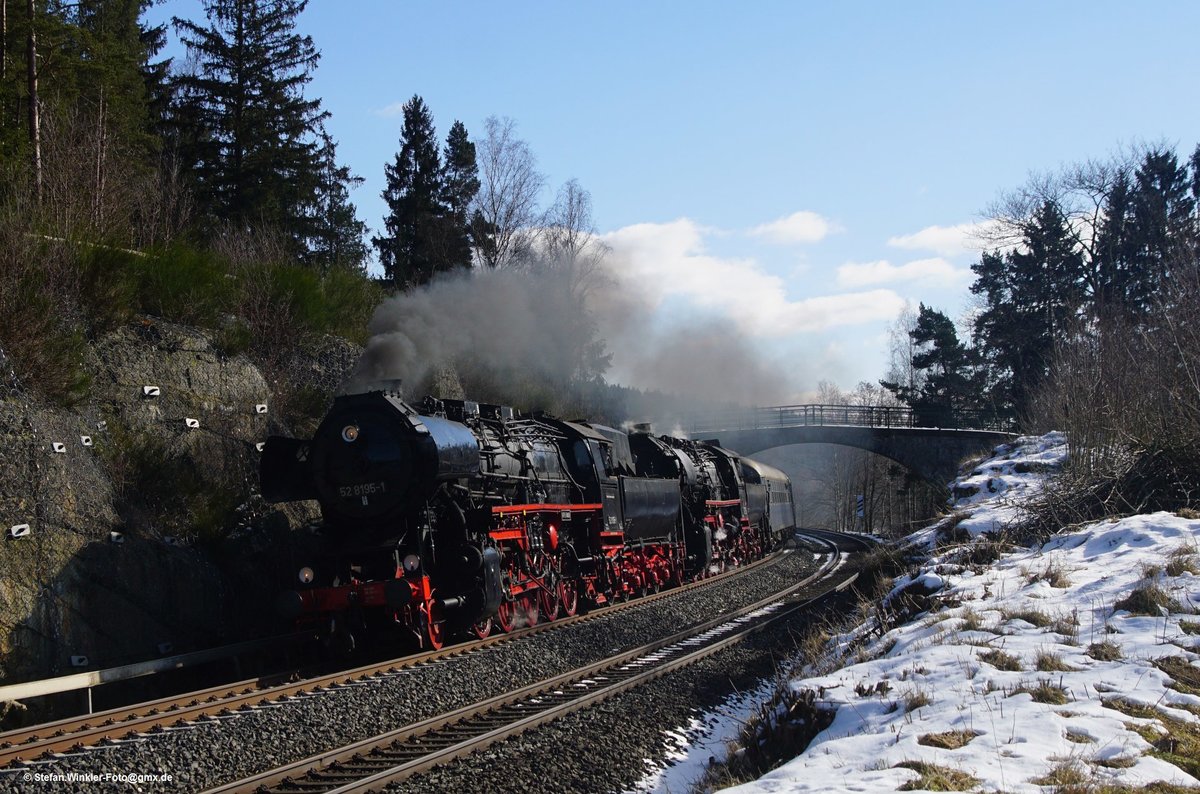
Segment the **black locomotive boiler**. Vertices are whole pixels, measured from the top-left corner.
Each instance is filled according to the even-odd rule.
[[[429,398],[414,407],[389,390],[338,397],[311,440],[271,437],[264,448],[261,470],[263,496],[271,503],[315,498],[322,507],[324,550],[299,571],[300,586],[281,595],[281,608],[296,620],[317,625],[352,648],[356,634],[389,626],[414,635],[423,647],[440,647],[452,631],[462,628],[478,636],[575,613],[581,603],[603,604],[681,583],[760,556],[795,528],[791,484],[784,473],[709,443],[652,435],[646,426],[627,433],[603,425],[520,414],[509,407]]]

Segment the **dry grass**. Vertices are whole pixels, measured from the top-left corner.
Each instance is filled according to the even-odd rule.
[[[1130,768],[1136,765],[1137,759],[1133,757],[1117,757],[1109,759],[1092,761],[1098,766],[1110,769],[1125,769]]]
[[[1091,778],[1090,772],[1077,761],[1071,760],[1062,762],[1045,775],[1029,780],[1033,784],[1041,786],[1055,786],[1060,790],[1064,787],[1075,787],[1085,785]]]
[[[1176,719],[1152,707],[1117,698],[1102,701],[1103,705],[1132,717],[1157,721],[1157,725],[1136,724],[1132,723],[1126,725],[1154,747],[1150,754],[1176,766],[1194,777],[1200,777],[1200,723]]]
[[[1072,743],[1085,744],[1094,743],[1095,740],[1086,734],[1075,731],[1065,731],[1065,738]]]
[[[1043,581],[1053,588],[1064,589],[1070,587],[1070,576],[1059,560],[1051,558],[1041,570],[1025,570],[1024,574],[1027,581],[1031,584]]]
[[[1042,651],[1037,654],[1035,662],[1035,669],[1040,672],[1076,672],[1077,669],[1065,663],[1062,658],[1061,654],[1053,653],[1046,651]]]
[[[1180,576],[1187,572],[1193,575],[1200,575],[1200,550],[1192,543],[1186,543],[1176,548],[1170,553],[1165,568],[1166,573],[1171,576]]]
[[[1197,621],[1182,619],[1179,624],[1181,630],[1190,635],[1195,635],[1200,634],[1200,621]]]
[[[906,694],[903,699],[905,713],[909,713],[920,708],[930,705],[933,701],[929,694],[923,690],[917,689]]]
[[[1018,657],[998,649],[996,649],[980,654],[978,658],[987,663],[1000,670],[1014,672],[1021,672],[1023,668]]]
[[[1164,609],[1169,612],[1180,612],[1180,607],[1157,582],[1146,582],[1129,593],[1131,594],[1113,604],[1114,611],[1127,611],[1133,615],[1160,616]]]
[[[1044,628],[1050,626],[1055,622],[1053,618],[1045,612],[1034,608],[1028,608],[1019,610],[1005,610],[1002,614],[1006,620],[1022,620],[1038,628]]]
[[[968,606],[962,610],[961,618],[962,622],[959,630],[966,631],[985,631],[983,617],[977,612]]]
[[[1158,658],[1153,663],[1157,668],[1172,678],[1174,682],[1169,686],[1182,694],[1200,695],[1200,669],[1192,665],[1185,657],[1178,655]]]
[[[1009,696],[1025,693],[1030,694],[1034,702],[1052,705],[1064,705],[1069,701],[1065,688],[1055,685],[1048,679],[1042,679],[1035,685],[1024,684],[1019,686],[1011,692]]]
[[[1098,661],[1120,661],[1123,657],[1123,653],[1119,645],[1115,642],[1107,640],[1102,642],[1090,644],[1085,654]]]
[[[918,738],[918,744],[948,750],[958,749],[968,744],[980,734],[974,731],[958,730],[960,731],[949,731],[938,733],[924,734]]]
[[[923,790],[932,791],[967,791],[979,785],[979,779],[963,771],[919,761],[906,761],[897,764],[895,768],[903,768],[915,771],[920,777],[901,786],[898,790],[905,791]]]

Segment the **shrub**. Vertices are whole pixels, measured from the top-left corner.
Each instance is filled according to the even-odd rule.
[[[100,450],[106,461],[115,492],[117,509],[127,527],[136,531],[184,537],[202,541],[221,540],[232,525],[236,507],[248,496],[246,489],[235,484],[235,478],[210,471],[198,473],[194,464],[186,458],[170,456],[166,442],[147,434],[136,434],[116,423],[110,422],[107,440]]]
[[[36,241],[10,218],[0,222],[0,243],[5,253],[0,259],[0,346],[11,367],[21,383],[36,390],[58,404],[71,405],[86,396],[91,380],[85,367],[86,331],[78,301],[80,286],[70,247],[55,241]]]

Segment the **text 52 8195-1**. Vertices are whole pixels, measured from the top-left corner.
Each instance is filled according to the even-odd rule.
[[[386,492],[386,484],[381,481],[377,482],[364,483],[339,487],[339,495],[344,498],[349,498],[381,494]]]

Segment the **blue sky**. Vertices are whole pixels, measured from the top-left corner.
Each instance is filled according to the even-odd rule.
[[[588,2],[389,2],[385,0],[313,0],[299,22],[323,54],[308,95],[322,97],[341,159],[367,181],[353,197],[366,224],[381,226],[383,169],[398,149],[401,103],[419,93],[431,108],[441,137],[457,118],[475,135],[488,115],[513,117],[548,178],[547,204],[559,184],[573,177],[592,193],[597,230],[614,249],[613,264],[660,309],[665,326],[686,315],[727,323],[788,374],[786,389],[763,399],[803,399],[821,378],[846,387],[884,375],[887,330],[901,305],[923,301],[959,318],[969,307],[970,264],[979,254],[963,247],[964,231],[1002,190],[1018,187],[1031,173],[1110,154],[1123,145],[1163,141],[1188,154],[1200,139],[1200,104],[1196,88],[1200,3],[1056,2]],[[201,18],[197,1],[169,0],[153,13]]]

